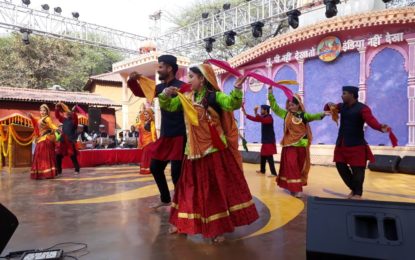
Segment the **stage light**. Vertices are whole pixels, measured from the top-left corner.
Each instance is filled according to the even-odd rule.
[[[231,8],[231,4],[227,3],[226,3],[224,4],[223,5],[223,10],[225,10],[225,11],[230,9]]]
[[[324,4],[326,5],[326,10],[325,14],[327,18],[331,18],[337,15],[338,10],[336,5],[340,3],[340,0],[324,0]]]
[[[231,30],[232,31],[228,31],[224,33],[225,39],[225,43],[227,47],[231,46],[235,44],[235,36],[237,33]]]
[[[393,1],[391,0],[381,0],[385,3],[387,3]]]
[[[62,13],[62,9],[59,7],[55,7],[54,10],[55,13],[60,14]]]
[[[209,17],[209,13],[207,12],[203,12],[202,14],[202,18],[205,19]]]
[[[31,3],[31,1],[29,0],[22,0],[22,3],[28,7]]]
[[[210,37],[205,39],[204,40],[205,44],[205,48],[206,52],[210,53],[211,51],[212,53],[213,48],[213,44],[216,40],[214,38]]]
[[[302,13],[298,10],[297,9],[287,12],[288,20],[288,24],[294,29],[298,28],[299,24],[299,17],[301,14]]]
[[[42,9],[42,10],[47,11],[50,9],[49,5],[47,4],[43,4],[41,5]]]
[[[254,38],[257,38],[262,37],[262,28],[264,27],[264,23],[257,21],[259,22],[255,22],[251,24],[252,30],[252,34]]]
[[[22,34],[22,42],[26,45],[30,44],[29,36],[32,31],[28,29],[22,29],[24,28],[20,29],[20,31]]]
[[[79,14],[78,12],[72,12],[72,15],[74,19],[78,19],[80,15]]]

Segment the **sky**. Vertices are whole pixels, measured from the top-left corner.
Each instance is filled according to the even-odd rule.
[[[173,14],[182,8],[194,4],[195,0],[115,0],[117,1],[104,0],[31,0],[30,8],[41,10],[41,4],[48,4],[51,10],[58,6],[62,8],[62,15],[68,17],[72,17],[71,13],[75,11],[80,13],[79,20],[96,24],[128,32],[145,36],[149,36],[150,28],[153,24],[148,16],[161,9],[163,18],[163,10],[165,17],[169,13]],[[169,26],[167,21],[162,20],[162,30]],[[22,0],[13,0],[13,3],[20,4]]]

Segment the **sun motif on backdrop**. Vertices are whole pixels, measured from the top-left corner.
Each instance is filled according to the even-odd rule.
[[[321,61],[328,62],[334,61],[340,54],[341,50],[341,44],[340,39],[334,36],[329,36],[327,37],[326,37],[320,41],[317,47],[317,54]]]
[[[282,192],[275,192],[275,178],[266,178],[253,174],[254,170],[250,164],[244,172],[252,194],[256,200],[256,204],[266,208],[269,213],[260,215],[260,223],[265,223],[259,226],[254,230],[251,228],[249,232],[241,232],[241,236],[234,239],[243,239],[262,235],[276,230],[282,227],[288,223],[304,210],[304,202]],[[126,201],[143,199],[159,195],[157,187],[152,177],[144,176],[138,176],[134,173],[119,173],[115,175],[101,176],[82,176],[79,178],[65,178],[55,179],[56,182],[100,182],[102,186],[106,184],[110,185],[126,183],[137,183],[137,187],[133,189],[108,195],[92,197],[82,199],[52,202],[44,203],[48,205],[72,205],[106,203],[114,203]],[[169,188],[173,186],[169,178]],[[265,212],[263,209],[261,212]]]

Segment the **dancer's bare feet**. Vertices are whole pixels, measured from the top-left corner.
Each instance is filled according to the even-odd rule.
[[[348,194],[347,199],[351,199],[354,195],[352,190],[349,195]]]
[[[353,200],[362,200],[362,197],[359,195],[354,195],[350,198]]]
[[[215,243],[218,243],[219,244],[224,242],[225,241],[225,237],[223,236],[216,236],[215,239],[214,237],[212,241]]]
[[[259,171],[261,170],[257,170],[256,173],[260,174],[264,174],[266,173]]]
[[[169,234],[174,234],[178,233],[178,230],[176,226],[172,225],[170,225],[169,230]]]
[[[163,207],[170,206],[171,204],[171,202],[167,203],[162,202],[159,202],[151,204],[149,206],[150,209],[157,209],[161,207]]]

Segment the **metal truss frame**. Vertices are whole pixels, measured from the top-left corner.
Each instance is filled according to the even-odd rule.
[[[205,19],[202,19],[189,25],[172,31],[157,38],[158,47],[165,52],[183,52],[203,43],[206,38],[218,38],[223,36],[225,32],[232,30],[239,34],[251,30],[251,24],[256,22],[271,23],[277,24],[286,17],[285,14],[289,11],[302,7],[305,2],[311,3],[316,1],[304,0],[252,0],[225,11],[220,12]]]
[[[146,37],[142,36],[90,23],[85,22],[72,18],[64,17],[58,14],[51,13],[44,11],[32,9],[25,6],[15,4],[10,1],[2,1],[0,4],[0,27],[14,31],[27,30],[34,34],[49,36],[82,43],[116,50],[125,53],[134,54],[138,54],[138,48],[141,41],[149,39]]]

